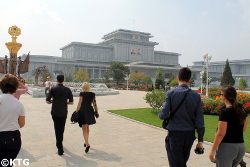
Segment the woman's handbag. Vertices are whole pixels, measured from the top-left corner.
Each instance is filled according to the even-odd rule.
[[[94,116],[97,118],[99,118],[99,113],[96,111],[94,111]]]
[[[78,112],[74,111],[72,114],[71,119],[71,121],[73,124],[78,122]]]
[[[182,100],[178,105],[174,111],[172,113],[171,110],[170,110],[170,114],[167,118],[163,120],[162,124],[162,128],[165,129],[167,129],[167,125],[169,124],[169,120],[173,117],[176,112],[182,104],[186,98],[187,95],[191,89],[188,89],[185,94]],[[170,103],[170,109],[172,108],[171,105],[171,100]]]

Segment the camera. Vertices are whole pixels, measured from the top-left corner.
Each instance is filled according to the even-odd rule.
[[[204,148],[197,148],[194,150],[196,154],[203,154],[204,152]]]

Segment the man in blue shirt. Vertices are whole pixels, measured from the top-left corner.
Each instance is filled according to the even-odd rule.
[[[196,91],[190,90],[187,95],[185,100],[180,106],[173,117],[169,120],[169,124],[167,125],[168,135],[165,140],[167,153],[170,167],[185,167],[190,155],[190,151],[192,146],[195,139],[195,129],[197,130],[198,136],[198,142],[195,148],[203,148],[203,138],[205,129],[204,126],[204,119],[202,109],[202,105],[200,96]],[[158,115],[160,119],[165,119],[169,116],[170,112],[170,107],[173,111],[179,104],[182,100],[186,92],[189,90],[188,85],[191,80],[191,72],[189,68],[183,68],[179,70],[178,77],[179,86],[177,88],[170,90],[166,93],[166,98],[163,104],[163,108]]]

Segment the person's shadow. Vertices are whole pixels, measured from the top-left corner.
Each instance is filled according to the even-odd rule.
[[[81,157],[75,154],[74,154],[68,150],[66,149],[68,148],[64,148],[64,152],[63,156],[61,156],[64,160],[65,158],[66,164],[67,167],[72,166],[80,165],[83,164],[89,167],[96,167],[97,165],[97,163],[96,162],[84,159],[84,157]]]
[[[44,156],[44,155],[36,157],[35,157],[26,150],[22,148],[21,148],[19,153],[17,157],[18,158],[20,158],[24,160],[24,159],[28,159],[29,161],[29,163],[36,162],[36,160],[40,159],[46,156]]]
[[[120,162],[122,158],[118,156],[115,154],[106,153],[106,152],[100,150],[94,149],[92,148],[90,153],[85,154],[85,156],[89,158],[101,160],[106,161],[113,161]]]

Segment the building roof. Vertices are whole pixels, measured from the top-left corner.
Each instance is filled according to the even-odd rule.
[[[173,55],[174,53],[175,57],[177,54],[177,56],[181,56],[181,54],[173,52],[169,52],[161,51],[154,51],[154,53],[162,54],[169,55],[169,54]]]
[[[117,30],[116,30],[105,35],[104,35],[102,39],[107,39],[111,37],[116,34],[121,33],[131,34],[135,34],[143,36],[146,36],[150,38],[153,37],[150,33],[143,32],[130,30],[123,29],[119,29]]]
[[[86,46],[98,47],[107,48],[113,48],[113,46],[101,44],[94,44],[90,43],[76,42],[72,42],[60,48],[60,50],[62,50],[68,47],[73,45]]]

